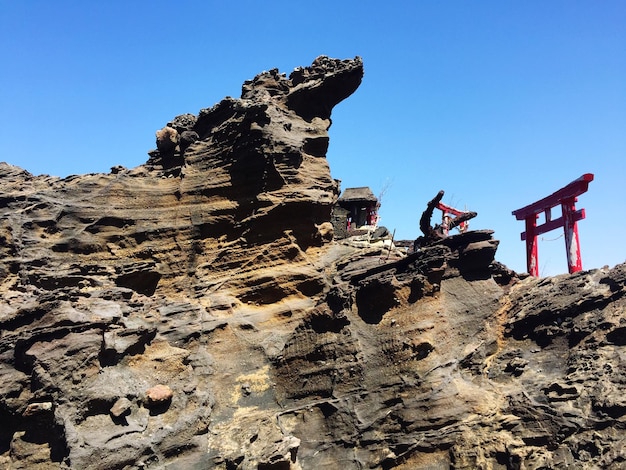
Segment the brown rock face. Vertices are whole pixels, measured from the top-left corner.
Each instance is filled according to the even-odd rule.
[[[36,177],[18,168],[0,163],[0,466],[8,468],[117,468],[326,469],[547,468],[619,468],[626,460],[624,360],[626,265],[552,278],[523,280],[493,260],[497,244],[490,231],[477,231],[443,239],[408,256],[371,247],[359,248],[332,240],[331,211],[338,192],[325,158],[332,107],[357,89],[363,75],[362,61],[321,58],[287,77],[272,69],[243,84],[241,100],[227,98],[212,108],[174,118],[157,134],[157,146],[146,164],[131,170],[115,166],[111,173],[64,178]]]

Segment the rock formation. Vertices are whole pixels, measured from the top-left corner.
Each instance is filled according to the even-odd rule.
[[[115,166],[110,173],[57,178],[34,175],[5,163],[0,168],[0,466],[13,469],[62,468],[91,469],[181,468],[264,469],[372,468],[376,469],[503,468],[618,468],[626,463],[626,399],[624,379],[626,265],[544,279],[522,278],[493,260],[497,244],[489,230],[468,232],[436,241],[408,256],[378,248],[359,248],[332,239],[331,212],[339,191],[325,160],[332,107],[358,89],[363,73],[361,59],[339,60],[319,56],[310,67],[298,68],[287,77],[272,69],[243,84],[241,99],[228,98],[211,108],[176,117],[157,132],[157,145],[146,164],[131,170]]]

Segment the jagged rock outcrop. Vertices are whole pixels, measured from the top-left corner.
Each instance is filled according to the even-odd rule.
[[[241,99],[228,98],[209,109],[176,117],[157,132],[157,147],[146,164],[135,169],[113,168],[111,174],[64,177],[34,176],[14,166],[0,163],[0,465],[7,468],[133,469],[138,468],[305,469],[331,468],[429,469],[442,468],[618,468],[626,462],[624,358],[626,265],[545,279],[522,278],[494,261],[497,244],[489,230],[469,232],[437,241],[406,257],[388,248],[361,248],[332,239],[331,212],[338,190],[325,158],[332,107],[357,89],[363,73],[361,59],[338,60],[321,57],[287,77],[273,69],[244,84]]]

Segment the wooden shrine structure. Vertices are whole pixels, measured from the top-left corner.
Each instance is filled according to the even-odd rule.
[[[461,211],[457,209],[438,201],[436,208],[442,211],[442,233],[447,236],[451,227],[453,218],[448,214],[452,214],[455,218],[469,213],[466,211]],[[467,219],[458,224],[458,228],[461,233],[463,233],[467,231],[469,227],[469,223]]]
[[[577,210],[575,206],[578,196],[586,192],[589,184],[594,178],[593,174],[587,173],[554,193],[534,203],[512,212],[516,219],[525,221],[525,231],[521,235],[521,239],[526,241],[527,265],[528,273],[535,277],[539,276],[537,236],[560,227],[564,228],[565,243],[569,273],[573,273],[582,270],[582,264],[577,222],[585,218],[585,213],[584,209]],[[551,209],[559,205],[561,206],[562,216],[552,220]],[[541,213],[545,213],[545,222],[537,226],[537,220]]]

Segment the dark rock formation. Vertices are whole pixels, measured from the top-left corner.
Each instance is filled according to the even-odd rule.
[[[431,221],[434,210],[441,201],[444,195],[444,191],[442,189],[432,200],[427,203],[427,206],[420,218],[420,229],[424,235],[416,240],[416,246],[424,245],[435,242],[447,236],[449,231],[459,226],[477,216],[477,212],[467,212],[452,218],[445,222],[445,226],[438,224],[431,226]]]
[[[323,57],[287,77],[272,69],[243,84],[242,99],[228,99],[195,115],[182,115],[167,123],[147,164],[131,170],[115,166],[111,173],[57,178],[35,175],[3,163],[0,168],[0,466],[13,469],[51,468],[127,469],[140,468],[305,469],[334,468],[423,469],[446,468],[620,468],[626,460],[624,359],[626,270],[625,265],[545,279],[522,278],[493,260],[497,244],[490,231],[468,232],[429,243],[406,258],[385,248],[360,248],[332,240],[331,211],[338,192],[325,158],[332,107],[357,89],[363,73],[360,59],[340,61]]]

